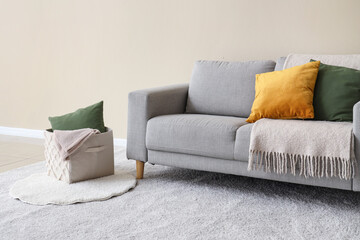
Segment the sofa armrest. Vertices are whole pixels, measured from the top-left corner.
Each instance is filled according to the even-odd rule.
[[[188,84],[180,84],[165,87],[155,88],[135,91],[129,93],[128,100],[128,116],[127,139],[127,158],[147,162],[147,151],[145,143],[146,141],[146,130],[148,119],[161,115],[185,113],[188,90]]]
[[[360,171],[359,172],[360,162],[360,102],[359,102],[354,105],[353,110],[353,126],[354,142],[354,146],[355,156],[357,163],[355,173],[355,177],[353,180],[353,191],[360,191],[360,175],[359,177]]]

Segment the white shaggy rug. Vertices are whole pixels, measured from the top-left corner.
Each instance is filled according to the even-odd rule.
[[[120,196],[108,200],[61,206],[48,205],[42,206],[30,205],[14,199],[7,194],[12,183],[33,173],[44,172],[44,162],[0,174],[0,239],[168,239],[327,239],[360,239],[360,193],[316,187],[282,183],[243,177],[159,166],[145,165],[145,179],[138,181],[136,188]],[[118,169],[131,172],[135,176],[135,162],[126,160],[124,151],[117,151],[116,156],[116,164]]]
[[[44,205],[49,204],[64,205],[85,202],[104,200],[106,200],[114,196],[118,196],[128,191],[136,186],[136,179],[134,176],[122,171],[117,170],[114,175],[112,175],[100,178],[69,184],[65,182],[57,180],[54,178],[50,177],[45,173],[41,173],[33,174],[23,179],[19,180],[12,185],[9,192],[10,196],[19,199],[24,202],[36,205]]]

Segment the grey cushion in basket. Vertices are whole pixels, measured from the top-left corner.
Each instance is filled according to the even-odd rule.
[[[255,95],[255,75],[261,73],[273,71],[275,67],[275,62],[271,60],[266,60],[264,61],[236,62],[204,61],[199,61],[195,63],[190,83],[186,111],[188,113],[197,113],[246,117],[250,115],[252,105]]]
[[[245,118],[209,115],[193,114],[176,114],[174,115],[166,115],[155,117],[149,120],[147,125],[146,140],[146,145],[147,149],[152,150],[190,154],[210,157],[234,160],[234,147],[236,132],[239,127],[246,124]]]

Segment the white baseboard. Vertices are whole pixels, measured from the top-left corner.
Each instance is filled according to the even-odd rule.
[[[16,136],[34,138],[40,139],[44,138],[44,134],[42,130],[27,129],[23,128],[18,128],[6,127],[0,126],[0,134],[5,135]]]
[[[4,135],[15,136],[33,138],[42,139],[44,138],[44,134],[43,131],[45,130],[40,130],[30,129],[20,128],[6,127],[0,126],[0,135]],[[126,139],[116,138],[114,138],[114,145],[117,146],[121,146],[126,147],[126,143],[127,143]]]

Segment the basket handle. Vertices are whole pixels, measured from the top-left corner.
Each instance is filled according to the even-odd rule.
[[[102,151],[107,148],[105,147],[107,146],[100,146],[98,147],[90,147],[85,150],[85,152],[93,152],[91,153],[98,152]]]

